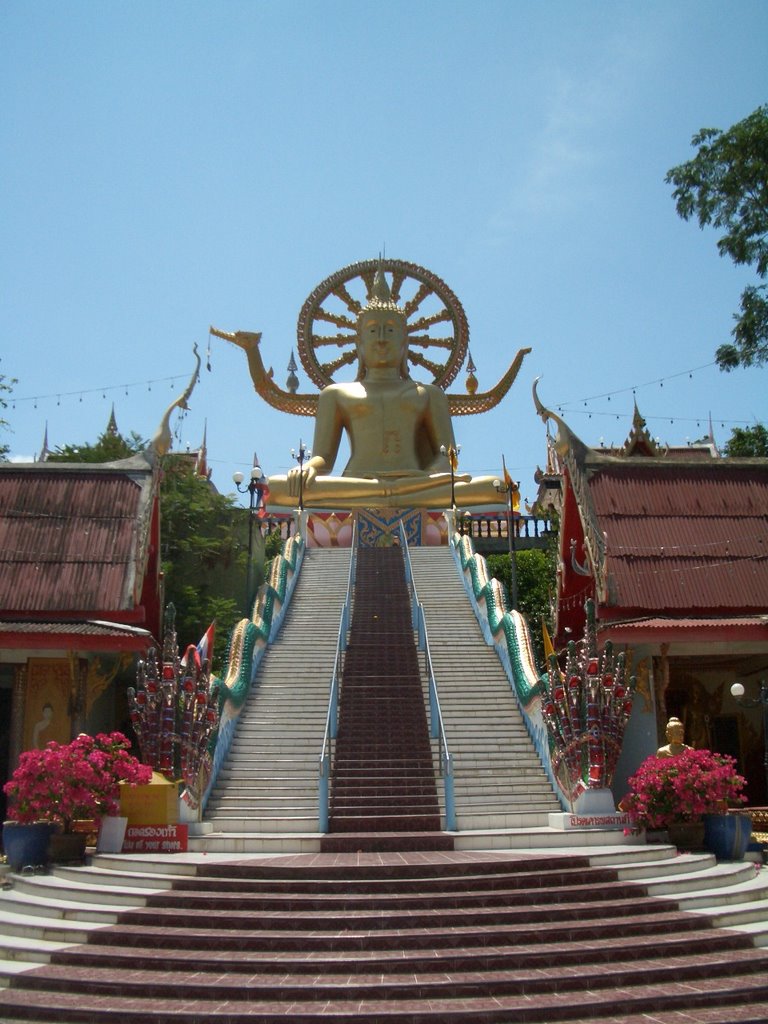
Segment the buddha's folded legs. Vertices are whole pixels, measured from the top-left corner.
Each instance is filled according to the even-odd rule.
[[[400,507],[449,508],[451,503],[451,474],[441,473],[432,475],[383,479],[319,476],[303,491],[302,498],[304,507],[344,509],[375,507],[395,508]],[[503,500],[495,488],[491,477],[472,478],[467,475],[457,475],[453,478],[456,506],[466,507],[475,505],[502,504]],[[271,476],[269,482],[268,505],[294,508],[298,506],[298,493],[290,488],[287,476]]]

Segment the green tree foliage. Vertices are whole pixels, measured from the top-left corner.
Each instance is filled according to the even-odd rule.
[[[712,128],[703,129],[693,136],[691,144],[699,150],[693,159],[669,170],[665,180],[675,186],[673,193],[678,214],[686,220],[696,216],[701,228],[710,225],[723,231],[716,243],[720,254],[730,257],[736,264],[754,266],[761,280],[768,276],[768,105],[764,105],[726,131]],[[733,343],[720,345],[715,354],[721,370],[730,370],[738,366],[762,366],[768,359],[768,285],[749,285],[742,293],[739,313],[734,314]]]
[[[128,440],[118,433],[106,431],[98,439],[95,444],[69,445],[58,447],[48,455],[47,460],[51,462],[82,463],[91,464],[112,462],[127,458],[144,450],[147,442],[133,432]]]
[[[555,593],[556,571],[556,548],[554,540],[546,550],[538,549],[521,550],[516,553],[518,601],[518,610],[527,617],[532,639],[539,664],[543,667],[543,646],[540,623],[543,618],[550,633],[553,627],[551,611],[551,601]],[[511,591],[510,554],[490,554],[486,558],[490,575],[499,580],[505,586],[508,596]]]
[[[13,386],[18,381],[14,378],[8,378],[5,374],[0,374],[0,409],[6,409],[8,404],[6,396],[12,392]],[[4,443],[0,445],[0,461],[5,461],[10,449],[8,444]],[[0,417],[0,431],[10,430],[10,426],[5,418]]]
[[[731,437],[724,447],[724,455],[732,457],[768,457],[768,431],[764,425],[756,424],[755,426],[746,428],[733,428]]]
[[[169,455],[164,461],[161,488],[161,541],[162,567],[165,577],[165,601],[172,601],[176,608],[176,626],[180,645],[196,643],[211,621],[215,619],[217,636],[214,661],[218,666],[232,628],[242,613],[241,591],[246,570],[247,546],[242,539],[247,526],[246,514],[230,496],[218,494],[207,480],[193,473],[184,457]]]

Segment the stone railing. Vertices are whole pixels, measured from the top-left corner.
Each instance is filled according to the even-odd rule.
[[[471,515],[457,518],[457,527],[460,535],[468,535],[474,540],[501,540],[508,542],[509,537],[508,520],[505,512],[483,512],[474,511]],[[514,518],[514,532],[516,540],[545,542],[556,532],[549,518],[517,514]]]

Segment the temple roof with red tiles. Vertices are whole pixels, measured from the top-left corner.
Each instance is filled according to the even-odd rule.
[[[561,568],[559,599],[562,619],[577,618],[586,596],[595,596],[601,625],[622,623],[624,639],[642,632],[691,637],[696,630],[723,630],[726,619],[733,635],[768,638],[768,458],[720,458],[712,444],[695,453],[664,448],[650,437],[636,408],[633,428],[623,449],[589,449],[556,414],[537,405],[541,415],[558,423],[555,445],[562,469]],[[611,636],[618,640],[617,625],[611,625]]]
[[[604,587],[604,604],[618,610],[673,611],[685,614],[719,612],[759,612],[768,610],[768,460],[715,460],[695,463],[666,460],[625,460],[595,457],[587,460],[584,465],[590,507],[587,514],[602,537]]]
[[[35,633],[44,634],[43,622],[50,622],[54,628],[63,620],[114,621],[142,627],[147,617],[146,596],[155,604],[157,597],[157,564],[157,478],[150,461],[141,454],[126,460],[107,464],[30,463],[0,465],[0,618],[18,633],[24,623],[36,622]],[[90,636],[94,628],[82,626]]]

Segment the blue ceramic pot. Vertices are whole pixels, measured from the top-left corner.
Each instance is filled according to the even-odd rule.
[[[56,830],[56,824],[49,822],[37,822],[29,824],[8,821],[3,824],[3,848],[8,861],[13,871],[19,872],[25,867],[38,867],[48,864],[48,848],[51,836]]]
[[[739,861],[743,860],[751,835],[752,825],[751,819],[747,814],[730,813],[719,815],[714,814],[704,815],[705,835],[704,841],[706,848],[716,856],[717,860],[734,861]]]

